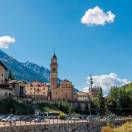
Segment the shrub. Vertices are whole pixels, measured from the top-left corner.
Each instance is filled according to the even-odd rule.
[[[65,118],[65,114],[60,114],[60,119],[64,120]]]

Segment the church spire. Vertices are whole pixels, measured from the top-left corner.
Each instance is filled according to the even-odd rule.
[[[94,83],[92,75],[90,75],[90,88],[94,87],[93,86],[93,82]]]

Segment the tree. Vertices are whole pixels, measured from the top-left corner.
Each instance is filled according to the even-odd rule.
[[[102,91],[102,88],[100,88],[100,92],[98,93],[97,97],[94,97],[93,102],[96,107],[97,111],[98,115],[99,114],[104,112],[105,104],[105,102]]]
[[[11,71],[9,71],[8,79],[11,80],[15,80],[15,78]]]
[[[129,84],[128,84],[124,86],[117,88],[119,87],[115,87],[111,88],[110,92],[107,98],[107,105],[110,111],[118,115],[125,115],[132,114],[131,112],[132,108],[132,83],[131,83]]]

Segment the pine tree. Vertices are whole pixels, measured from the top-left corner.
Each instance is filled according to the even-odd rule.
[[[9,74],[8,79],[11,80],[15,80],[15,78],[11,71],[9,71]]]

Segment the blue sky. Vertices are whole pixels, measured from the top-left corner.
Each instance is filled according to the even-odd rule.
[[[97,75],[108,74],[112,72],[116,73],[121,78],[127,78],[128,80],[132,80],[131,72],[132,62],[132,7],[131,9],[132,1],[130,0],[20,0],[0,0],[0,36],[6,35],[15,37],[16,42],[9,47],[9,49],[2,49],[4,51],[18,60],[23,62],[27,60],[46,67],[49,68],[50,60],[52,54],[55,48],[58,58],[59,68],[59,77],[63,79],[67,78],[73,82],[73,83],[78,89],[83,88],[86,84],[86,77],[90,74]],[[88,9],[92,9],[97,6],[105,12],[111,11],[115,16],[114,22],[103,25],[96,25],[90,26],[81,23],[81,19],[84,15]]]

